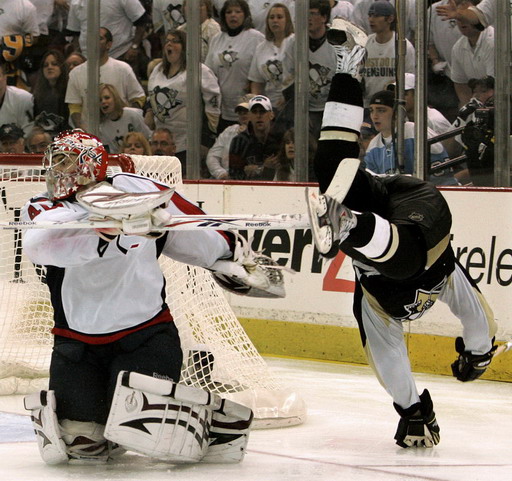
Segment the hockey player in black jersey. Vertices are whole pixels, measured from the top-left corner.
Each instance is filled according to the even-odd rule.
[[[169,462],[237,462],[242,460],[252,419],[252,410],[202,390],[179,384],[182,361],[180,338],[166,300],[165,279],[157,259],[163,254],[182,262],[208,268],[227,286],[248,294],[278,296],[282,294],[279,280],[246,248],[240,249],[233,235],[214,230],[190,231],[157,231],[174,214],[198,214],[203,212],[168,186],[143,176],[122,172],[107,178],[108,154],[97,138],[79,130],[57,136],[44,156],[48,192],[32,199],[23,207],[22,220],[60,222],[119,220],[123,228],[47,229],[28,230],[23,237],[23,249],[33,263],[48,267],[46,279],[54,311],[54,344],[50,368],[50,390],[25,397],[25,407],[30,410],[42,458],[49,464],[73,462],[105,462],[124,448]],[[98,202],[107,202],[100,207],[104,214],[99,217]],[[262,263],[274,262],[267,257]]]
[[[430,183],[406,175],[376,176],[360,167],[342,179],[344,165],[349,167],[350,161],[344,159],[357,158],[359,129],[363,119],[363,102],[358,73],[365,56],[363,36],[357,36],[357,29],[339,18],[333,22],[329,37],[337,52],[338,64],[325,108],[315,164],[316,175],[319,180],[320,194],[311,193],[308,198],[311,219],[317,249],[326,257],[333,257],[339,249],[352,258],[356,277],[353,311],[359,326],[362,342],[370,364],[382,385],[392,397],[394,406],[400,417],[395,439],[397,444],[405,448],[413,446],[431,447],[439,442],[440,434],[429,392],[418,393],[412,374],[403,335],[403,323],[420,318],[438,300],[445,302],[463,325],[463,336],[456,339],[457,360],[451,366],[453,374],[459,381],[471,381],[481,376],[491,361],[494,350],[493,344],[496,327],[492,312],[476,285],[455,258],[450,243],[451,214],[447,204],[440,192]],[[344,182],[348,190],[344,198],[335,198]]]

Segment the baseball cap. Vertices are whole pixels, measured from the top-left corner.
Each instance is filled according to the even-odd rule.
[[[9,138],[15,140],[17,140],[24,137],[24,131],[17,125],[13,123],[8,124],[4,124],[0,126],[0,139],[5,139]]]
[[[392,15],[396,17],[396,11],[393,5],[387,1],[383,0],[379,0],[372,3],[368,11],[368,16],[388,16]]]
[[[371,97],[370,101],[370,105],[375,104],[384,105],[389,107],[394,108],[395,98],[395,93],[389,90],[384,90],[376,93]]]
[[[251,111],[252,110],[254,106],[259,105],[263,107],[266,111],[273,111],[271,102],[268,98],[268,97],[261,95],[257,95],[250,99],[248,106],[249,106],[249,111]]]
[[[405,73],[404,83],[404,87],[405,91],[410,90],[414,90],[415,88],[415,75],[411,73]],[[394,91],[394,90],[396,86],[396,81],[391,83],[387,86],[387,90]]]

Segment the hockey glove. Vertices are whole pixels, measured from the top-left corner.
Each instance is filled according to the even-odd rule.
[[[497,347],[493,346],[486,354],[473,354],[469,351],[465,351],[465,345],[462,337],[457,337],[455,343],[455,348],[459,355],[458,359],[453,363],[451,365],[453,376],[457,378],[457,380],[464,382],[472,381],[480,377],[485,372],[491,361]],[[492,342],[494,343],[494,338]]]
[[[396,410],[401,417],[394,439],[398,445],[404,448],[413,447],[425,447],[430,448],[439,443],[440,439],[440,429],[437,423],[432,401],[429,392],[425,389],[420,396],[420,402],[415,404],[408,408],[404,409],[395,403],[393,404]]]

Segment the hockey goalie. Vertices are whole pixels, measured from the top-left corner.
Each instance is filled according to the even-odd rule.
[[[47,191],[27,202],[22,211],[22,220],[35,222],[48,221],[62,223],[95,220],[93,229],[31,229],[24,232],[23,249],[32,262],[47,267],[46,279],[54,311],[54,345],[51,359],[49,389],[26,397],[24,406],[30,411],[41,455],[46,463],[103,463],[128,450],[173,463],[217,462],[236,463],[244,458],[253,412],[248,408],[200,389],[180,384],[182,357],[179,334],[165,299],[165,280],[158,263],[158,256],[164,255],[179,261],[209,269],[223,287],[242,295],[284,297],[283,277],[270,258],[254,253],[232,233],[212,230],[183,231],[159,230],[173,215],[198,214],[203,212],[169,186],[135,174],[123,172],[107,177],[108,155],[98,138],[80,131],[70,131],[57,137],[44,154]],[[119,228],[102,228],[103,221],[120,221]],[[129,167],[130,157],[121,158]]]

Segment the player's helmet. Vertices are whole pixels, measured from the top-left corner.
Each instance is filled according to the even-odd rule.
[[[103,145],[97,137],[79,130],[65,131],[58,135],[45,151],[43,165],[46,170],[46,182],[49,196],[51,200],[64,199],[74,194],[83,186],[104,180],[106,176],[108,161],[108,155]]]

